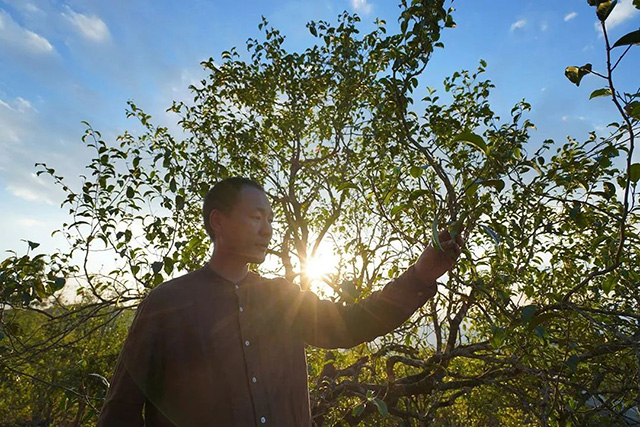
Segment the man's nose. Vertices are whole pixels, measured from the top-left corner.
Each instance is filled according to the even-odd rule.
[[[272,235],[273,233],[273,228],[271,223],[267,220],[266,219],[263,223],[262,227],[260,229],[260,233],[261,235],[267,237],[268,235],[269,239]]]

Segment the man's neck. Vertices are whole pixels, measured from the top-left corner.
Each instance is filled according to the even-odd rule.
[[[221,277],[234,283],[238,283],[245,278],[248,272],[248,263],[240,261],[231,257],[227,257],[214,251],[214,252],[209,261],[210,267]]]

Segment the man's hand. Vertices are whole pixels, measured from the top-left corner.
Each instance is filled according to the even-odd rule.
[[[416,272],[418,277],[422,278],[427,282],[432,282],[436,280],[445,273],[451,270],[460,254],[463,243],[462,237],[458,234],[454,241],[448,231],[444,231],[439,234],[439,238],[443,251],[430,245],[425,249],[419,258],[415,265]]]

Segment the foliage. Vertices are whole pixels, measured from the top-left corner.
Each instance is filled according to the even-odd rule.
[[[3,313],[3,326],[10,329],[9,335],[11,352],[8,361],[0,358],[0,426],[33,425],[94,425],[108,386],[108,381],[103,374],[111,371],[115,365],[120,349],[133,314],[131,310],[113,310],[101,312],[85,313],[81,310],[74,312],[72,306],[68,312],[57,309],[46,310],[46,316],[34,311],[22,310],[8,310]],[[3,353],[7,357],[5,346]]]
[[[250,176],[264,182],[277,215],[275,245],[262,272],[280,274],[308,289],[312,283],[304,268],[324,243],[333,247],[341,262],[322,288],[337,303],[362,299],[407,267],[443,227],[466,238],[467,246],[455,270],[440,285],[439,295],[394,333],[348,351],[308,350],[314,421],[319,425],[359,424],[452,425],[618,425],[631,420],[640,404],[640,333],[638,196],[639,164],[633,162],[640,95],[619,91],[611,74],[637,40],[632,32],[611,46],[605,23],[616,2],[591,2],[602,25],[607,59],[606,70],[598,73],[591,64],[567,67],[566,77],[577,86],[583,78],[602,77],[607,86],[592,93],[590,98],[609,97],[621,119],[605,138],[593,132],[586,141],[529,141],[532,124],[525,116],[531,105],[520,101],[505,120],[494,113],[489,102],[492,83],[484,78],[486,64],[482,60],[477,70],[457,72],[443,82],[444,94],[421,83],[444,28],[456,26],[443,1],[401,3],[398,33],[387,35],[386,22],[378,20],[372,33],[360,35],[357,16],[343,13],[335,25],[322,21],[307,24],[317,43],[302,52],[287,52],[284,37],[263,19],[264,38],[248,40],[246,56],[233,49],[202,63],[209,76],[193,87],[194,102],[171,105],[188,135],[180,142],[131,101],[127,115],[138,119],[146,132],[137,137],[126,131],[114,144],[103,141],[99,132],[89,126],[83,139],[96,153],[80,190],[71,188],[45,164],[39,167],[65,190],[72,220],[61,229],[71,246],[69,253],[51,255],[49,266],[45,257],[11,257],[3,262],[2,287],[3,303],[53,318],[42,328],[48,332],[21,349],[12,341],[0,356],[1,365],[9,372],[40,345],[53,351],[90,321],[105,321],[166,279],[204,264],[211,248],[201,225],[200,200],[214,180],[231,175]],[[64,276],[88,301],[68,307],[57,297],[56,277]],[[114,253],[116,266],[106,274],[92,270],[89,261],[98,251]],[[106,364],[95,362],[90,371],[108,377],[114,362],[111,348]],[[77,391],[89,371],[79,370],[65,386]],[[5,311],[2,316],[2,334],[13,340]],[[45,304],[52,304],[61,312],[52,315]],[[614,63],[611,55],[623,49]],[[47,370],[33,372],[46,378]]]

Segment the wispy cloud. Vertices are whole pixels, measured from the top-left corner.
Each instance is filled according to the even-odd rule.
[[[4,44],[9,47],[33,54],[49,54],[55,51],[53,45],[44,37],[19,25],[13,19],[7,12],[0,10],[0,45]]]
[[[510,31],[515,31],[515,30],[524,28],[526,26],[527,22],[524,18],[513,23],[510,28]]]
[[[543,32],[547,30],[548,28],[548,23],[546,22],[542,22],[540,25],[540,30]]]
[[[634,17],[639,12],[632,3],[632,0],[621,0],[613,10],[609,16],[606,21],[607,28],[612,28]]]
[[[14,101],[5,101],[0,98],[0,106],[15,112],[23,113],[29,110],[37,111],[30,102],[25,99],[21,97],[17,97]]]
[[[51,185],[47,183],[33,173],[31,173],[26,181],[7,185],[7,191],[17,197],[27,201],[44,203],[48,205],[55,205],[55,204],[51,196],[52,190]]]
[[[93,42],[103,42],[110,39],[110,33],[106,24],[98,17],[94,15],[90,16],[76,12],[69,8],[67,8],[67,13],[62,13],[62,14],[74,28],[78,32],[85,38]]]
[[[372,9],[372,5],[366,0],[351,0],[351,5],[353,9],[357,11],[362,13],[367,14],[371,13]]]
[[[0,158],[0,175],[5,183],[7,191],[14,196],[24,200],[54,205],[54,200],[60,200],[59,189],[51,182],[37,176],[34,172],[34,163],[53,156],[42,147],[35,147],[32,141],[43,139],[43,122],[42,118],[29,101],[21,97],[17,97],[14,99],[0,100],[0,150],[3,154]]]
[[[37,220],[29,218],[22,218],[17,220],[18,225],[28,227],[38,227],[46,225],[44,222]]]
[[[564,16],[564,21],[567,22],[573,19],[577,16],[577,14],[576,12],[572,12]]]
[[[3,0],[3,2],[9,4],[13,8],[23,14],[29,15],[29,14],[33,15],[34,14],[41,14],[45,12],[41,9],[30,1],[22,0]]]

